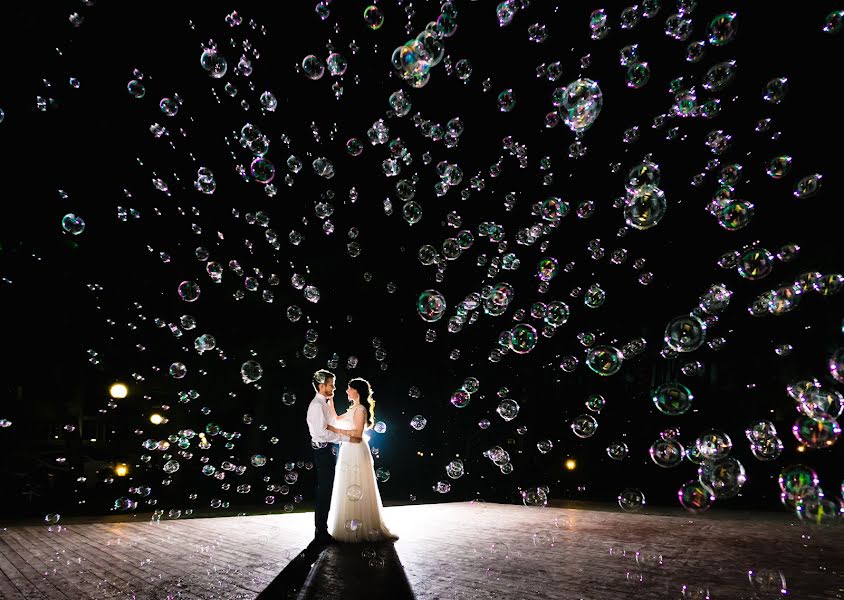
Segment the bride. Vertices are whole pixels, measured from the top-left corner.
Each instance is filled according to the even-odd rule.
[[[354,378],[348,384],[347,395],[351,405],[345,414],[337,416],[333,397],[329,399],[329,410],[334,420],[328,429],[335,432],[363,438],[362,443],[342,443],[338,455],[328,519],[328,529],[332,537],[342,542],[368,542],[399,539],[386,526],[383,519],[383,507],[374,472],[373,458],[366,438],[362,436],[363,431],[374,426],[374,408],[375,402],[370,384],[362,378]],[[360,403],[364,400],[368,402],[369,410]]]

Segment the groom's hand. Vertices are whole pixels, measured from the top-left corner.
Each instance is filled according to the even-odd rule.
[[[359,437],[350,436],[350,442],[353,443],[361,443],[362,439],[363,438]]]

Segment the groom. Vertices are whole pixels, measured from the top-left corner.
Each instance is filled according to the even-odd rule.
[[[334,539],[328,534],[327,522],[335,473],[335,444],[341,441],[356,443],[361,443],[361,438],[339,434],[325,429],[330,423],[328,401],[334,395],[334,374],[326,370],[319,370],[314,373],[312,383],[316,394],[309,405],[307,413],[307,422],[314,451],[317,478],[315,520],[315,541],[319,543],[330,543]]]

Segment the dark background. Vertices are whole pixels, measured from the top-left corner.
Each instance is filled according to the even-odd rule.
[[[227,11],[204,2],[42,3],[11,8],[3,44],[7,72],[1,92],[5,216],[2,220],[3,392],[0,416],[13,424],[0,430],[4,517],[108,512],[120,496],[138,499],[138,510],[207,510],[215,497],[244,512],[305,507],[312,497],[313,472],[297,465],[299,480],[271,506],[264,504],[267,484],[283,484],[284,462],[311,461],[304,415],[311,394],[309,376],[337,353],[340,390],[351,376],[371,380],[387,433],[371,435],[377,464],[392,473],[380,487],[385,501],[401,503],[475,499],[520,502],[520,489],[549,485],[552,499],[612,501],[624,487],[640,487],[651,504],[675,505],[678,486],[697,475],[691,463],[666,471],[651,463],[646,451],[664,427],[679,426],[684,446],[709,427],[727,431],[749,476],[741,496],[717,507],[779,508],[777,474],[798,461],[816,468],[828,495],[841,494],[841,447],[799,453],[790,429],[797,412],[784,387],[797,379],[813,377],[841,389],[826,373],[826,359],[842,344],[842,297],[805,293],[797,310],[782,316],[751,317],[746,309],[755,297],[808,271],[840,272],[841,125],[835,93],[842,37],[821,32],[832,3],[771,7],[702,2],[692,13],[693,35],[682,43],[662,33],[673,2],[628,32],[617,27],[621,4],[608,9],[612,30],[604,41],[589,40],[589,3],[533,3],[504,28],[497,26],[494,2],[458,2],[458,32],[444,40],[448,60],[471,59],[474,72],[465,84],[440,63],[423,89],[412,89],[391,73],[389,54],[439,15],[439,3],[415,2],[409,36],[404,6],[384,2],[385,25],[373,32],[362,21],[363,3],[335,2],[323,22],[310,3],[243,3],[240,27],[225,24]],[[659,357],[666,322],[692,309],[708,286],[720,281],[734,292],[731,304],[709,335],[725,337],[726,345],[669,360]],[[731,133],[734,144],[719,160],[743,166],[738,193],[757,207],[749,227],[728,233],[704,210],[717,186],[717,168],[696,188],[690,182],[714,157],[703,141],[715,128]],[[611,204],[624,190],[624,176],[648,153],[660,166],[669,210],[659,226],[617,237],[624,216]],[[604,97],[603,111],[584,137],[587,155],[569,158],[570,130],[544,127],[552,90],[582,76],[599,81]],[[498,364],[487,360],[500,332],[514,326],[513,311],[557,298],[572,308],[570,321],[526,355],[507,354]],[[162,485],[163,452],[145,452],[140,443],[189,428],[202,432],[210,421],[240,435],[228,449],[220,436],[184,461],[169,485]],[[775,254],[786,243],[798,243],[800,254],[761,281],[750,281],[715,264],[722,253],[757,242]],[[465,295],[501,280],[515,286],[515,300],[501,317],[484,316],[453,335],[446,322]],[[275,197],[237,176],[235,165],[252,161],[234,136],[248,122],[270,138],[268,157],[277,167]],[[605,379],[585,367],[581,331],[614,345],[643,336],[648,349]],[[661,129],[650,125],[672,105],[668,82],[680,75],[696,83],[699,99],[720,98],[723,112],[713,120],[668,118]],[[448,266],[442,283],[415,257],[419,246],[457,235],[445,217],[456,210],[476,243]],[[573,210],[550,235],[547,251],[515,243],[515,232],[536,222],[529,207],[552,194],[567,199]],[[705,38],[708,21],[725,10],[738,10],[738,36],[724,47],[710,47],[697,65],[683,60],[688,42]],[[398,177],[386,178],[379,167],[389,151],[366,141],[366,130],[381,117],[414,157]],[[522,267],[490,277],[475,260],[500,256],[495,244],[476,233],[482,221],[501,223]],[[752,457],[743,431],[758,418],[773,421],[786,447],[780,460],[764,464]],[[694,410],[674,419],[657,412],[649,396],[655,385],[677,379],[695,394]],[[248,276],[260,268],[260,291],[235,300],[244,280],[226,267],[221,285],[213,284],[193,252],[200,245],[222,264],[237,259]],[[308,80],[297,67],[308,53],[326,57],[329,42],[350,61],[346,76]],[[639,91],[626,89],[618,50],[634,42],[652,70],[651,81]],[[596,435],[582,441],[568,426],[592,392],[607,398]],[[416,114],[443,127],[452,116],[463,119],[465,131],[455,149],[423,136],[410,119]],[[246,466],[255,452],[268,456],[268,466],[218,480],[201,474],[199,456]],[[403,221],[394,183],[415,174],[423,217],[413,227]],[[722,92],[709,95],[698,82],[710,66],[736,59],[738,78]],[[429,326],[416,315],[416,297],[432,287],[449,301],[445,318]],[[464,182],[440,199],[433,192],[439,160],[460,164]],[[553,279],[546,294],[537,293],[536,263],[544,255],[576,266]],[[230,64],[223,80],[210,79],[198,58],[211,38]],[[799,177],[823,173],[823,190],[815,197],[797,200],[790,192]],[[592,311],[569,292],[596,282],[607,292],[606,304]],[[794,156],[793,170],[780,182],[765,175],[766,161],[782,152]],[[482,383],[467,408],[455,409],[448,398],[471,375]],[[760,99],[767,80],[788,76],[789,92],[779,106]],[[388,94],[403,88],[414,106],[405,118],[388,117]],[[233,73],[246,39],[260,51],[250,78]],[[335,232],[326,236],[313,207],[331,191]],[[521,408],[518,418],[506,423],[495,412],[502,385]],[[497,444],[509,451],[515,470],[505,476],[482,453]],[[218,190],[209,196],[192,189],[199,166],[213,170]],[[522,169],[500,143],[508,134],[528,149],[528,168]],[[319,303],[311,304],[289,282],[295,272],[322,291]],[[257,359],[265,371],[257,386],[241,383],[240,364]],[[196,303],[183,303],[175,291],[182,280],[197,280],[203,293]],[[62,233],[61,220],[69,211],[85,218],[86,229],[79,237]],[[265,212],[282,245],[275,251],[266,241],[264,228],[245,217]],[[536,76],[537,64],[561,61],[564,75],[555,83]],[[188,313],[198,325],[178,338],[153,319],[175,324]],[[337,175],[326,181],[309,164],[319,155],[333,160]],[[185,100],[175,118],[162,114],[157,102],[176,93]],[[131,395],[108,407],[108,386],[115,381],[127,382]],[[318,331],[318,356],[310,361],[301,353],[307,329]],[[629,444],[629,458],[612,462],[604,449],[615,439]],[[193,339],[206,332],[225,353],[193,351]],[[290,153],[305,162],[292,187],[283,182]],[[495,96],[508,87],[516,93],[516,109],[500,113]],[[352,259],[346,252],[349,228],[358,227],[362,254]],[[137,68],[147,93],[138,101],[125,91]],[[529,43],[527,28],[545,23],[550,37],[542,44]],[[267,89],[280,101],[275,113],[261,112],[258,97]],[[443,467],[459,455],[467,475],[450,481]],[[706,365],[702,377],[684,377],[679,369],[691,359]],[[366,143],[361,157],[348,156],[344,144],[353,135]],[[595,215],[580,220],[573,208],[587,199],[596,203]],[[576,372],[567,375],[557,365],[566,354],[581,359]],[[175,381],[166,373],[175,360],[187,364],[187,377]],[[459,194],[477,174],[486,184],[463,201]],[[302,320],[291,324],[284,312],[293,303],[305,311]],[[607,254],[592,260],[586,243],[597,238]],[[626,146],[622,131],[638,124],[640,141]],[[374,356],[373,337],[384,343],[386,370]],[[616,247],[630,251],[621,266],[608,261]],[[193,388],[200,398],[181,405],[177,393]],[[429,421],[423,432],[408,426],[416,413]],[[152,187],[156,175],[169,182],[171,196]],[[551,438],[555,449],[543,456],[535,444]],[[140,484],[152,488],[146,499],[127,492]],[[504,210],[504,195],[518,193],[515,210]],[[291,228],[306,236],[298,247],[287,241]],[[439,479],[453,484],[447,495],[432,491]],[[795,346],[787,358],[773,353],[779,343]],[[114,477],[113,466],[128,463],[129,477]],[[169,134],[157,140],[148,130],[156,122]],[[772,119],[768,133],[753,131],[762,118]],[[152,412],[166,414],[167,424],[150,425]],[[293,407],[280,403],[284,391],[297,394]],[[501,158],[502,175],[493,179],[488,168]],[[643,270],[655,275],[649,286],[636,281]],[[330,87],[339,78],[344,90],[339,101]],[[227,81],[239,89],[234,99],[222,90]],[[85,19],[77,28],[67,19],[74,11]],[[140,213],[122,222],[118,207]],[[260,300],[263,289],[275,292],[272,304]],[[393,215],[383,212],[384,198],[392,198]],[[356,369],[344,368],[352,354],[360,359]],[[678,139],[666,140],[667,129],[678,126]],[[568,457],[577,459],[576,471],[562,467]]]

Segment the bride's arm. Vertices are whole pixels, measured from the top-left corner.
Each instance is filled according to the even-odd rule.
[[[333,396],[328,399],[328,402],[329,414],[332,419],[336,421],[338,417],[335,409]]]

